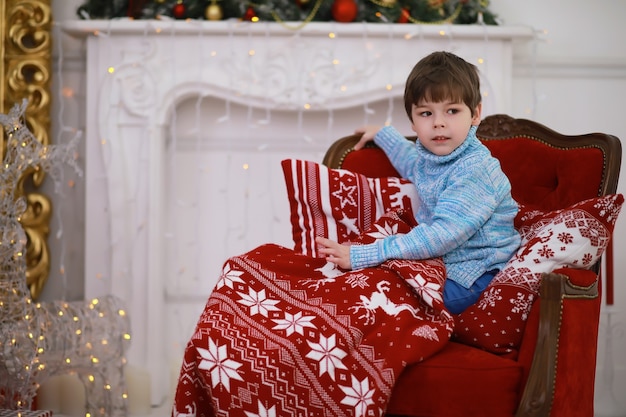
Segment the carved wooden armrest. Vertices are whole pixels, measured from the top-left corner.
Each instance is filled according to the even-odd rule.
[[[545,417],[550,415],[552,404],[555,384],[563,304],[563,300],[570,298],[595,298],[599,296],[598,285],[597,281],[587,287],[578,286],[573,284],[567,275],[555,273],[547,273],[542,276],[540,292],[540,313],[537,340],[529,376],[515,417]]]

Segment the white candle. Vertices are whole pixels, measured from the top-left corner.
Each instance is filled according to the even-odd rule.
[[[40,386],[37,392],[37,408],[41,410],[50,410],[54,413],[60,413],[61,409],[60,393],[62,380],[60,376],[53,376],[46,379]]]
[[[125,376],[128,394],[128,411],[130,415],[149,415],[151,410],[151,388],[150,375],[147,370],[131,365],[125,365]]]
[[[64,414],[72,416],[76,416],[85,415],[86,411],[86,393],[85,388],[82,382],[76,374],[72,373],[73,374],[67,374],[60,376],[61,383],[60,388],[61,414]]]

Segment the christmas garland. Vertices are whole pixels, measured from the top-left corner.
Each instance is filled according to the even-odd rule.
[[[157,19],[161,18],[213,20],[236,19],[255,21],[271,21],[278,22],[291,29],[300,29],[310,22],[317,21],[392,23],[439,24],[465,24],[482,23],[490,25],[497,25],[496,16],[488,9],[490,0],[253,0],[86,0],[77,10],[78,16],[83,19],[111,19],[125,17],[137,19]],[[288,22],[300,22],[294,26]]]

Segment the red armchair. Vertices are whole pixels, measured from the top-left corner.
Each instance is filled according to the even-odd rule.
[[[486,416],[490,417],[533,416],[592,417],[598,328],[601,301],[597,262],[591,269],[563,268],[546,270],[537,286],[538,297],[528,297],[532,302],[522,324],[507,327],[509,317],[499,317],[478,309],[465,317],[459,317],[453,341],[433,357],[405,369],[397,382],[387,409],[387,416],[452,417]],[[478,130],[478,136],[499,160],[512,185],[514,199],[529,210],[547,212],[570,207],[578,202],[616,192],[621,162],[621,145],[619,139],[610,135],[597,133],[575,136],[562,135],[536,122],[495,114],[484,119]],[[323,162],[327,167],[348,169],[372,177],[398,176],[383,152],[374,146],[356,152],[352,149],[357,140],[357,136],[349,136],[334,143],[327,152]],[[509,344],[485,342],[496,336],[509,336],[517,331]],[[487,331],[472,336],[471,331],[484,326],[504,335],[494,335]]]

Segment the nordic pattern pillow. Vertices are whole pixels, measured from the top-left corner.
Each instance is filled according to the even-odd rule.
[[[356,239],[387,211],[394,209],[404,209],[414,213],[418,203],[417,191],[410,181],[398,177],[370,178],[344,169],[331,169],[315,162],[293,159],[286,159],[281,162],[285,180],[290,208],[290,218],[295,251],[311,256],[318,257],[315,241],[315,236],[322,236],[343,243]]]
[[[461,342],[480,347],[488,351],[499,354],[510,354],[518,350],[531,306],[538,296],[541,274],[560,268],[572,268],[589,269],[597,262],[605,250],[612,235],[616,220],[624,200],[623,195],[618,194],[590,199],[576,204],[568,208],[546,213],[521,206],[515,223],[522,237],[522,243],[516,254],[496,276],[475,304],[457,316],[457,321],[454,337]]]

